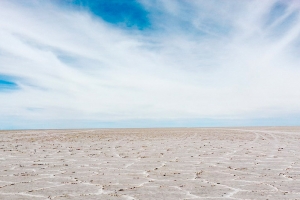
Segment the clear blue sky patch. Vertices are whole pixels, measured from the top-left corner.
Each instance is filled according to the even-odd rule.
[[[90,10],[94,15],[101,17],[105,21],[109,23],[121,26],[136,28],[141,30],[150,27],[150,22],[147,16],[148,12],[145,10],[141,4],[134,0],[73,0],[72,2],[73,4],[82,8]]]
[[[15,83],[14,82],[2,79],[1,78],[0,76],[0,91],[11,90],[17,89],[18,85]]]

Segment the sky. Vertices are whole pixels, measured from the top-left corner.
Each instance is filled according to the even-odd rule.
[[[181,0],[45,0],[0,0],[0,129],[78,128],[181,127],[260,126],[300,126],[300,2],[295,0],[251,0],[247,1],[233,0],[199,0],[195,1]]]

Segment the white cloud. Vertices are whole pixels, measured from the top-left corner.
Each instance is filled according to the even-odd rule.
[[[276,1],[250,1],[239,3],[232,1],[221,4],[221,12],[217,4],[222,1],[193,1],[184,3],[180,1],[156,1],[156,5],[161,4],[159,12],[165,13],[165,17],[158,18],[150,14],[158,12],[150,3],[146,5],[157,31],[132,32],[107,24],[100,19],[82,11],[73,11],[40,1],[31,1],[31,7],[12,1],[0,1],[0,73],[14,78],[21,89],[10,92],[0,92],[0,119],[19,119],[48,121],[62,119],[111,121],[118,120],[153,119],[162,120],[208,118],[214,119],[227,118],[246,118],[273,117],[300,113],[300,75],[299,60],[291,51],[300,48],[294,45],[299,41],[300,28],[299,6],[291,1],[287,5],[287,10],[270,25],[266,26],[265,21]],[[275,28],[281,25],[292,14],[297,16],[282,34],[277,34]],[[21,122],[5,120],[12,126]]]

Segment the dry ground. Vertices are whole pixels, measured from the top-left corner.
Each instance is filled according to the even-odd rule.
[[[26,199],[30,200],[49,199],[61,200],[68,199],[166,199],[172,200],[181,199],[300,199],[300,128],[294,127],[266,127],[262,128],[221,128],[143,129],[62,130],[6,131],[0,131],[0,199]]]

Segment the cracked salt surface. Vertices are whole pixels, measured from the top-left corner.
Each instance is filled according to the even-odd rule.
[[[0,199],[53,199],[57,200],[66,199],[122,199],[126,200],[153,199],[278,199],[300,199],[300,144],[300,128],[294,127],[262,127],[260,128],[205,128],[161,129],[116,129],[82,130],[66,130],[0,131]]]

